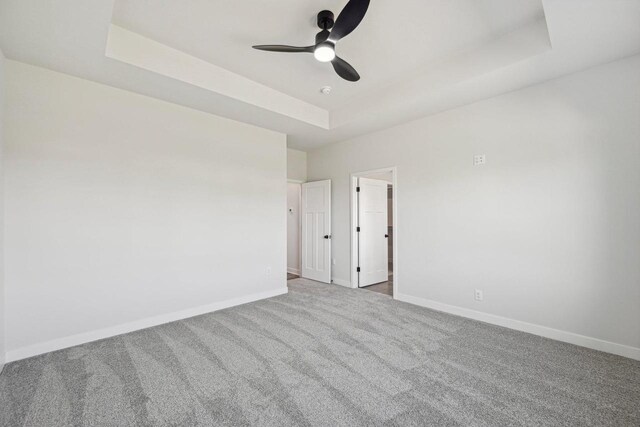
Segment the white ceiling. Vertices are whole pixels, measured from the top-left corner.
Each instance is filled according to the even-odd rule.
[[[544,17],[541,0],[434,0],[373,1],[365,18],[355,32],[337,43],[338,54],[359,70],[362,78],[357,84],[341,80],[329,64],[318,63],[311,54],[282,54],[252,50],[251,46],[257,44],[286,44],[300,46],[312,45],[319,30],[315,22],[317,13],[326,8],[338,15],[347,0],[302,1],[298,0],[266,1],[262,0],[226,1],[190,0],[174,1],[152,0],[116,0],[113,17],[114,24],[259,82],[295,97],[329,110],[343,106],[352,98],[409,78],[414,78],[425,65],[451,55],[465,47],[498,38],[506,33]],[[321,95],[319,89],[328,84],[334,89],[330,97]]]
[[[337,77],[329,64],[317,63],[310,54],[279,54],[251,50],[253,44],[311,45],[316,32],[315,14],[326,7],[337,14],[347,0],[280,0],[274,3],[261,0],[0,0],[0,46],[7,57],[287,133],[290,147],[310,149],[496,95],[640,52],[640,0],[373,0],[360,28],[338,43],[337,53],[356,67],[363,79],[352,84]],[[335,88],[329,96],[320,95],[319,88],[327,84]]]

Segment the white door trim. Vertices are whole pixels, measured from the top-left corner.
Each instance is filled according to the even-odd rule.
[[[298,204],[297,208],[298,224],[298,263],[295,269],[288,266],[288,258],[287,261],[286,268],[288,273],[294,274],[300,276],[302,268],[302,209],[301,211],[302,203],[302,185],[305,181],[296,180],[292,179],[288,179],[287,184],[298,184]],[[289,215],[288,206],[287,207],[287,215]]]
[[[393,298],[396,299],[399,292],[398,287],[400,282],[398,250],[398,223],[397,206],[398,196],[397,173],[397,166],[389,167],[372,170],[351,173],[351,187],[350,198],[351,220],[351,288],[358,288],[358,275],[357,271],[358,263],[358,238],[356,230],[358,212],[356,186],[357,188],[357,179],[362,176],[365,177],[371,175],[390,172],[392,175],[393,197],[392,204],[393,226]]]

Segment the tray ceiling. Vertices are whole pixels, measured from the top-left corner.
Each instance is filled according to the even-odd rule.
[[[347,1],[282,0],[277,2],[224,0],[125,0],[90,2],[83,0],[1,0],[0,5],[0,45],[7,58],[25,62],[286,133],[291,147],[306,149],[356,136],[510,91],[640,52],[640,0],[406,0],[402,2],[372,0],[367,16],[356,31],[338,43],[338,54],[356,67],[363,79],[356,84],[337,78],[330,65],[315,61],[312,55],[267,53],[250,49],[252,45],[266,43],[310,45],[316,32],[315,15],[324,7],[338,13]],[[333,88],[331,95],[322,95],[319,88],[328,85]]]

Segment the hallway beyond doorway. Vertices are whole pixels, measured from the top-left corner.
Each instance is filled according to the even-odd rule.
[[[391,296],[393,296],[393,284],[392,280],[389,280],[389,281],[361,288],[360,289],[379,293]]]

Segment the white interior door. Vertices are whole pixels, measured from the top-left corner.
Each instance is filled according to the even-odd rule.
[[[363,178],[359,178],[358,185],[360,189],[358,193],[358,222],[359,230],[358,234],[359,264],[360,269],[359,276],[359,288],[382,282],[388,281],[388,222],[387,181]]]
[[[302,184],[302,196],[301,200],[302,208],[302,268],[301,276],[310,279],[327,283],[331,283],[331,180],[320,181]]]

